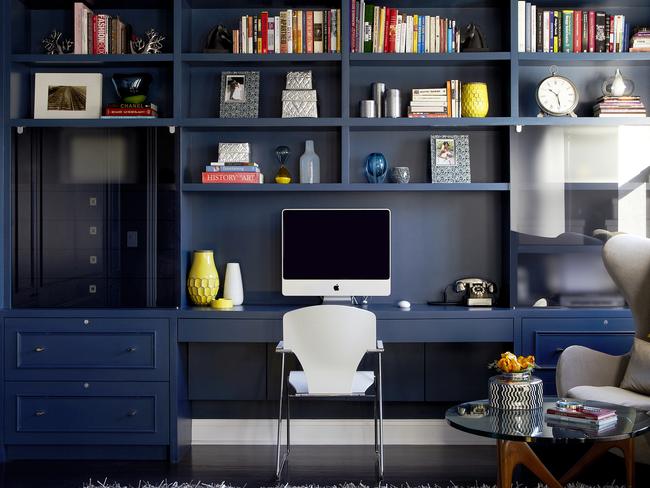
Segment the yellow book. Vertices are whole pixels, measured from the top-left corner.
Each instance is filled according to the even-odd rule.
[[[417,53],[418,51],[418,26],[419,20],[418,15],[414,15],[413,18],[413,40],[412,51],[410,52]]]
[[[560,27],[560,32],[556,32],[556,27],[554,26],[556,25],[552,26],[553,36],[554,34],[553,43],[554,48],[552,52],[557,53],[559,52],[559,41],[561,33],[561,29]],[[554,15],[557,20],[561,19],[561,13],[558,11],[554,11]],[[560,25],[561,27],[561,23],[560,21]],[[555,25],[555,20],[554,23]]]
[[[339,53],[341,52],[341,32],[342,28],[341,17],[341,9],[337,9],[337,41],[336,52]]]
[[[379,53],[382,53],[383,51],[385,35],[385,25],[386,7],[382,7],[380,11],[379,27],[378,50]]]

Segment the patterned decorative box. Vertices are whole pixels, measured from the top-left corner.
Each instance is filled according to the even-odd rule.
[[[282,118],[318,118],[317,101],[317,95],[316,90],[283,90],[282,97]]]
[[[495,408],[508,410],[541,408],[543,404],[543,384],[541,379],[536,377],[532,376],[527,380],[514,379],[505,375],[499,375],[490,377],[488,396],[490,406]]]
[[[288,72],[286,78],[286,90],[312,90],[312,71],[294,71],[292,72]]]
[[[218,162],[251,162],[249,143],[219,143],[218,152]]]

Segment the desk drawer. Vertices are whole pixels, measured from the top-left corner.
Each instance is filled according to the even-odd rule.
[[[74,318],[70,319],[6,319],[5,343],[7,379],[14,380],[76,379],[81,380],[101,379],[114,380],[124,379],[133,380],[168,380],[169,333],[167,319],[87,319]]]
[[[414,319],[378,319],[378,337],[385,342],[509,342],[514,342],[514,323],[512,318],[477,318],[468,317],[464,318]]]
[[[627,353],[631,348],[634,337],[634,333],[618,332],[609,333],[605,332],[588,333],[586,332],[547,332],[537,331],[535,334],[535,342],[534,353],[538,366],[546,368],[555,368],[560,355],[566,348],[572,345],[581,345],[599,351],[614,355],[619,355]]]
[[[5,430],[7,443],[66,444],[147,444],[166,443],[168,439],[168,414],[169,384],[161,382],[136,383],[86,382],[34,382],[22,383],[8,382],[6,388],[6,403]]]
[[[282,339],[282,320],[274,319],[240,319],[224,316],[228,314],[221,314],[220,318],[196,319],[178,319],[178,342],[227,342],[276,343]]]

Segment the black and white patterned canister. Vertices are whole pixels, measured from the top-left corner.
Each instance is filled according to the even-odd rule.
[[[514,380],[506,376],[498,375],[490,378],[488,395],[490,407],[513,410],[514,409],[530,409],[541,408],[543,404],[543,384],[541,379],[533,376],[526,380]]]

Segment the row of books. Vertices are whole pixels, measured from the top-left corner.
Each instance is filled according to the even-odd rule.
[[[104,109],[102,118],[158,118],[158,108],[156,104],[152,103],[143,103],[139,104],[127,103],[113,103],[107,105]]]
[[[123,22],[119,17],[115,17],[105,14],[96,14],[82,2],[74,2],[74,54],[126,54],[131,52],[130,41],[132,34],[131,26]]]
[[[554,425],[562,427],[573,426],[590,429],[603,430],[615,426],[618,419],[615,410],[595,407],[581,406],[577,408],[550,408],[546,410],[546,420],[550,425]]]
[[[597,100],[597,104],[593,108],[595,117],[646,117],[646,109],[644,104],[638,96],[624,96],[620,97],[604,96]]]
[[[432,118],[461,117],[461,82],[458,80],[447,80],[445,88],[435,88],[413,89],[407,116],[410,118]]]
[[[384,7],[368,4],[363,0],[351,0],[351,53],[437,53],[460,52],[460,33],[455,20],[438,16],[422,15],[415,14],[411,15],[402,14],[397,8]]]
[[[202,183],[207,184],[262,184],[264,181],[264,175],[262,174],[258,164],[253,162],[211,162],[202,173]]]
[[[285,10],[274,16],[265,11],[261,12],[259,16],[241,16],[239,28],[233,31],[233,53],[252,54],[285,53],[338,53],[341,49],[341,9],[331,9],[329,10]]]
[[[544,9],[523,0],[518,1],[518,52],[564,52],[568,53],[601,52],[627,52],[629,48],[630,27],[624,15],[607,14],[606,12],[590,10]]]

